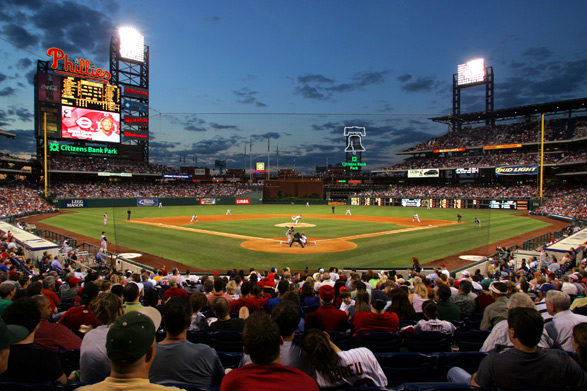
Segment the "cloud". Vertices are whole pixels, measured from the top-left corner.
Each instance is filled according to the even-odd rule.
[[[206,16],[205,18],[204,16],[204,21],[209,23],[213,23],[218,22],[222,20],[220,17],[216,16]]]
[[[16,67],[19,69],[25,69],[29,68],[32,64],[32,61],[28,58],[22,58],[17,62]]]
[[[334,82],[334,80],[328,78],[322,75],[308,74],[304,76],[299,76],[297,79],[298,83],[303,84],[308,84],[312,83],[319,84],[330,84]]]
[[[1,73],[0,74],[0,83],[4,81],[8,78],[7,76]]]
[[[537,48],[530,48],[523,52],[522,56],[531,58],[542,59],[548,58],[552,56],[553,52],[545,47],[541,47]]]
[[[412,79],[412,75],[410,74],[405,74],[398,76],[397,79],[400,83],[404,83]]]
[[[29,122],[33,120],[34,116],[27,108],[16,108],[18,107],[11,106],[8,111],[9,116],[10,115],[15,115],[20,120],[25,122]]]
[[[195,132],[203,132],[207,131],[206,126],[205,127],[206,123],[207,122],[199,118],[194,117],[190,117],[183,121],[177,121],[181,124],[185,130]],[[172,121],[173,124],[176,121]]]
[[[246,87],[232,92],[240,98],[241,99],[237,100],[238,103],[247,104],[252,104],[256,106],[257,107],[266,107],[267,105],[257,100],[258,99],[254,96],[258,93],[257,91],[253,91]]]
[[[433,90],[435,86],[436,82],[434,77],[418,77],[415,81],[403,84],[401,87],[401,90],[407,92],[428,92]]]
[[[297,77],[298,86],[296,86],[295,93],[307,99],[327,101],[333,101],[334,94],[355,91],[374,84],[381,84],[385,82],[385,75],[390,71],[381,71],[377,72],[357,72],[351,77],[351,81],[335,84],[335,80],[319,74],[309,74]]]
[[[239,131],[240,130],[238,126],[232,125],[224,125],[216,123],[210,123],[210,126],[215,130],[235,130]]]
[[[4,97],[14,95],[16,91],[17,90],[12,87],[6,87],[1,90],[0,91],[0,97]]]
[[[35,45],[39,42],[39,38],[31,34],[24,28],[20,26],[13,24],[8,24],[3,26],[0,34],[4,36],[20,48],[27,48]]]

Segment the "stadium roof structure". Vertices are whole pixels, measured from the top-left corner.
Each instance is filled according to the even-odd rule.
[[[496,121],[500,121],[511,120],[519,118],[530,118],[536,116],[544,115],[569,114],[576,112],[587,111],[587,98],[576,99],[515,107],[497,110],[490,112],[481,111],[483,112],[462,113],[457,116],[452,115],[430,118],[429,119],[436,122],[449,124],[457,122],[464,124],[486,123],[487,120],[492,118]]]
[[[8,138],[16,139],[16,134],[14,133],[8,132],[0,129],[0,136],[4,136]]]

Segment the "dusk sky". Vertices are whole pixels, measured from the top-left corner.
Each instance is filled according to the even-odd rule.
[[[61,48],[72,58],[89,58],[99,67],[109,69],[109,39],[122,24],[136,27],[145,37],[145,44],[150,47],[150,162],[178,167],[180,156],[187,156],[186,164],[212,167],[216,159],[226,159],[228,168],[248,168],[249,143],[252,138],[253,161],[267,161],[268,137],[271,145],[271,172],[277,167],[275,148],[279,148],[279,168],[292,168],[309,174],[317,166],[345,161],[344,126],[365,126],[363,161],[367,170],[380,169],[402,159],[394,153],[449,130],[427,118],[450,114],[452,79],[458,65],[479,57],[486,58],[486,66],[493,66],[495,77],[495,108],[587,97],[587,1],[405,1],[170,1],[131,0],[119,1],[0,0],[0,129],[17,134],[16,141],[0,137],[0,151],[15,154],[34,154],[34,99],[33,80],[38,60],[50,60],[45,51],[51,47]],[[484,109],[484,87],[463,90],[462,113]]]

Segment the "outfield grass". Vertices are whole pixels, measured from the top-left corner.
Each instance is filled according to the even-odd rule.
[[[480,247],[521,234],[545,227],[550,224],[521,216],[514,216],[515,211],[435,209],[361,206],[351,206],[353,215],[411,217],[416,211],[422,219],[434,219],[456,221],[457,214],[462,214],[464,224],[352,240],[358,247],[348,251],[323,254],[286,254],[261,252],[246,249],[240,246],[243,240],[239,239],[126,222],[126,208],[91,208],[74,210],[72,214],[61,215],[45,219],[43,223],[98,239],[103,229],[111,243],[199,268],[224,270],[228,268],[261,268],[289,266],[293,269],[314,268],[325,266],[384,268],[410,266],[411,257],[416,256],[424,263]],[[186,226],[207,230],[264,238],[284,238],[286,229],[273,225],[288,222],[289,218],[276,218],[205,222],[205,215],[225,215],[227,206],[167,206],[163,208],[145,207],[131,207],[132,219],[179,216],[186,216]],[[309,238],[335,238],[367,233],[387,231],[404,228],[398,224],[334,220],[326,218],[332,213],[330,206],[256,205],[231,206],[232,214],[323,214],[324,218],[303,218],[302,222],[316,224],[316,228],[303,228]],[[193,213],[202,217],[199,224],[188,224]],[[482,228],[475,228],[473,222],[474,217],[481,218]],[[348,207],[336,206],[336,215],[342,215]],[[109,217],[107,226],[103,226],[103,215],[106,211]]]

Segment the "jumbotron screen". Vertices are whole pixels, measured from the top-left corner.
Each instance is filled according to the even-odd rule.
[[[116,112],[120,112],[120,88],[115,85],[102,83],[75,77],[64,77],[62,81],[61,98],[61,104],[64,105],[90,109]]]
[[[101,111],[75,107],[62,106],[61,125],[61,137],[65,139],[73,139],[120,143],[120,113]]]

